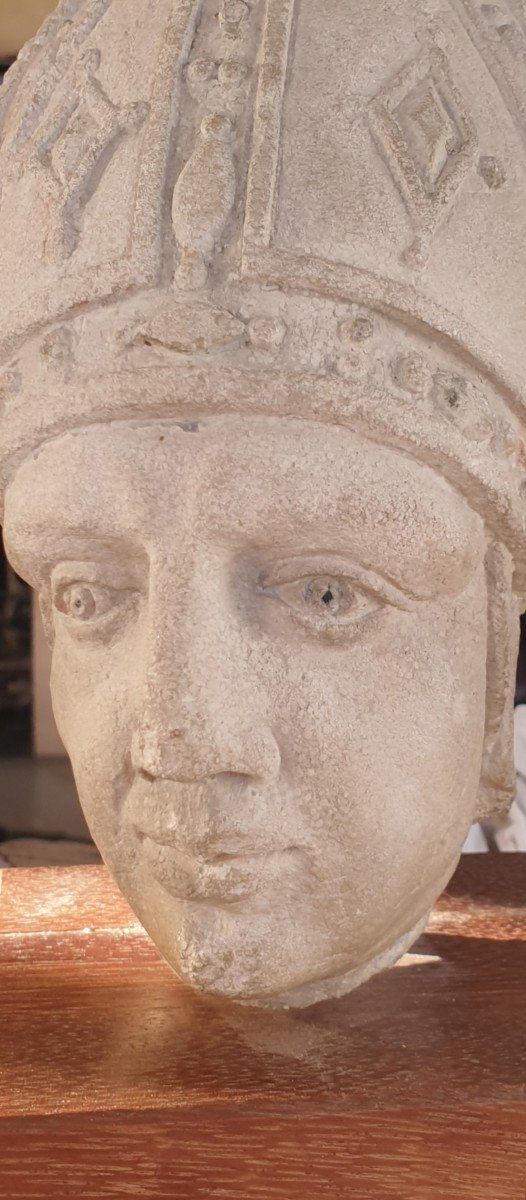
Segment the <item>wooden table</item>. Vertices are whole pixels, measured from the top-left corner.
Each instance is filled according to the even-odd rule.
[[[526,1200],[526,855],[466,857],[413,954],[347,998],[298,1012],[265,1013],[198,997],[178,981],[159,956],[102,867],[3,871],[0,901],[0,1194],[3,1200],[95,1200],[136,1197],[173,1200]]]

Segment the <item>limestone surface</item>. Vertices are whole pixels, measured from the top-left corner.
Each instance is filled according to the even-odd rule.
[[[343,994],[398,958],[414,940],[454,868],[472,821],[504,812],[513,794],[513,701],[519,613],[526,605],[526,155],[526,9],[523,0],[395,0],[63,0],[6,76],[0,95],[0,483],[5,543],[13,565],[38,591],[53,656],[51,687],[55,714],[96,844],[138,916],[176,972],[199,989],[253,1005],[302,1005]]]

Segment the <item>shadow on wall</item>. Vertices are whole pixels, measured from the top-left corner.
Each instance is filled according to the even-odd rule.
[[[32,679],[31,656],[31,593],[28,587],[10,568],[0,543],[0,756],[23,756],[32,754]]]

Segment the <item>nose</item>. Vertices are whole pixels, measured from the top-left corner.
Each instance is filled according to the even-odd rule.
[[[202,597],[200,603],[176,604],[171,612],[150,613],[149,627],[142,654],[140,696],[131,750],[133,769],[152,779],[169,778],[182,782],[199,782],[219,775],[240,776],[260,781],[269,781],[277,776],[280,766],[280,751],[267,718],[267,702],[256,674],[249,664],[252,659],[235,619],[224,610],[218,596],[214,605]]]

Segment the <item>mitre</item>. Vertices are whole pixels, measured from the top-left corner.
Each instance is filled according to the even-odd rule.
[[[524,134],[526,82],[521,56],[526,39],[521,5],[480,6],[468,0],[400,5],[387,16],[382,5],[361,5],[225,0],[221,8],[204,0],[135,0],[132,11],[111,0],[64,0],[8,74],[1,99],[1,230],[2,471],[5,479],[18,455],[60,429],[153,408],[157,412],[237,409],[297,413],[301,385],[301,414],[332,422],[353,422],[434,462],[500,522],[519,557],[524,531],[522,423],[524,416],[526,273]],[[159,375],[159,386],[145,397],[140,372],[146,363]]]

